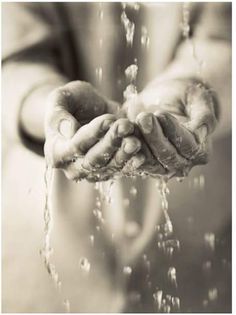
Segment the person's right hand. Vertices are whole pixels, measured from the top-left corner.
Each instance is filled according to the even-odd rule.
[[[56,168],[61,168],[69,179],[75,180],[86,179],[90,181],[98,181],[108,179],[123,168],[126,162],[140,149],[141,145],[140,141],[133,135],[134,129],[134,124],[127,119],[123,118],[117,119],[116,115],[120,109],[118,104],[103,97],[88,83],[77,81],[73,81],[55,90],[49,96],[45,124],[45,132],[46,136],[45,149],[45,156],[48,164]]]

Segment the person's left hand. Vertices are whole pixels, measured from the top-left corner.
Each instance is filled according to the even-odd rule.
[[[162,82],[157,84],[153,84],[148,87],[129,103],[124,104],[128,117],[131,121],[135,121],[140,131],[143,142],[143,147],[138,154],[145,156],[144,163],[135,171],[151,175],[165,175],[185,176],[194,165],[207,164],[209,157],[209,134],[214,130],[217,121],[216,116],[217,102],[212,92],[205,85],[198,81],[186,79],[176,79]]]

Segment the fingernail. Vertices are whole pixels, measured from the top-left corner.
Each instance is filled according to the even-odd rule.
[[[108,119],[104,121],[102,125],[102,130],[107,131],[110,127],[114,121],[115,120],[110,119]]]
[[[146,115],[142,120],[142,128],[145,134],[150,134],[152,132],[153,126],[153,120],[152,115]]]
[[[59,131],[63,136],[67,138],[71,138],[73,135],[72,125],[71,121],[64,119],[60,122],[59,129]]]
[[[124,149],[125,153],[130,154],[134,153],[140,146],[140,142],[138,140],[135,142],[131,142],[130,144],[130,142],[125,144]]]
[[[122,124],[118,126],[118,130],[116,131],[118,131],[118,135],[121,136],[126,135],[131,132],[132,128],[133,130],[133,125],[129,124]]]

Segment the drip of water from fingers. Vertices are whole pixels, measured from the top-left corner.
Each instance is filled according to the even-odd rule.
[[[43,258],[44,263],[45,267],[55,286],[57,290],[61,293],[62,285],[60,278],[55,265],[51,262],[51,258],[53,250],[51,243],[51,235],[53,224],[52,200],[52,192],[54,175],[54,171],[51,166],[46,163],[44,178],[45,186],[45,194],[44,217],[44,242],[43,247],[40,252],[40,253]],[[63,305],[66,312],[70,312],[70,302],[66,297],[63,301]]]

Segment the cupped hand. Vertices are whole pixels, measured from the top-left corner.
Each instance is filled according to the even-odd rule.
[[[49,97],[45,122],[45,132],[46,136],[45,149],[46,162],[53,167],[61,168],[69,179],[76,180],[85,179],[92,181],[106,180],[122,169],[127,161],[139,150],[141,146],[140,142],[136,137],[132,135],[134,131],[134,124],[127,119],[123,118],[116,119],[119,108],[118,104],[103,97],[89,84],[84,82],[75,81],[53,91]]]
[[[176,79],[148,86],[132,103],[125,104],[128,118],[136,123],[138,126],[145,144],[145,149],[142,148],[140,152],[145,155],[145,160],[138,170],[151,175],[161,175],[166,174],[180,176],[185,176],[194,165],[207,164],[209,157],[209,135],[214,130],[217,121],[216,116],[217,100],[211,90],[199,81],[186,79]]]

